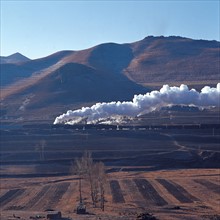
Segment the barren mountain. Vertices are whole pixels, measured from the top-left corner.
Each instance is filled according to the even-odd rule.
[[[38,115],[46,112],[49,118],[71,108],[76,108],[88,104],[100,101],[104,101],[127,100],[132,98],[134,94],[143,93],[153,88],[158,88],[164,84],[177,85],[184,83],[200,88],[204,85],[214,85],[220,81],[219,55],[220,51],[220,42],[215,41],[195,40],[179,37],[154,37],[150,36],[140,41],[127,44],[108,43],[99,45],[82,51],[61,51],[46,57],[39,59],[16,63],[1,63],[1,104],[4,114],[19,117],[26,117],[28,114],[33,115]]]
[[[167,37],[169,38],[161,37],[148,37],[143,40],[130,45],[134,56],[128,67],[124,69],[124,74],[134,81],[146,85],[161,85],[165,83],[177,85],[182,83],[200,85],[210,84],[218,82],[220,79],[220,68],[219,64],[220,56],[220,42],[215,41],[195,40],[178,37]]]
[[[16,53],[9,56],[0,56],[0,62],[1,64],[6,63],[18,63],[30,61],[30,59],[23,55],[19,53]]]

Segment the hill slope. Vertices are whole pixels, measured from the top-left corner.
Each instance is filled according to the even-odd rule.
[[[48,118],[53,117],[71,108],[76,108],[98,102],[104,101],[127,100],[132,98],[134,94],[143,93],[153,88],[158,88],[164,84],[177,85],[184,83],[201,88],[204,85],[215,85],[220,81],[219,76],[219,63],[220,43],[216,41],[195,40],[179,37],[147,37],[140,41],[128,44],[121,44],[109,43],[103,44],[81,51],[61,51],[46,57],[21,63],[9,63],[1,64],[1,106],[4,111],[8,115],[25,118],[28,115],[37,115],[42,116],[42,112],[48,114]]]
[[[203,85],[210,82],[216,84],[220,79],[219,75],[220,69],[219,63],[220,57],[220,42],[215,41],[195,40],[178,37],[148,37],[143,40],[130,45],[134,56],[128,67],[124,70],[124,74],[134,81],[146,85],[150,85],[151,83],[161,85],[165,83],[174,84],[179,84],[183,83],[192,84],[201,84]]]
[[[9,56],[0,56],[0,62],[1,64],[6,63],[18,63],[30,61],[30,59],[23,55],[19,53],[16,53]]]

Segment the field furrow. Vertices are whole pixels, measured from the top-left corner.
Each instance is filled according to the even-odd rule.
[[[185,196],[189,198],[193,201],[200,201],[198,198],[192,195],[185,189],[180,185],[173,181],[170,181],[177,189],[179,191]]]
[[[39,202],[45,193],[49,190],[50,186],[48,185],[45,186],[38,192],[34,198],[31,198],[29,202],[25,205],[25,209],[28,209],[26,210],[33,208],[35,204]]]
[[[198,183],[204,186],[209,190],[215,193],[220,194],[220,185],[214,183],[208,180],[202,179],[196,179],[194,180],[197,184]]]
[[[188,197],[188,192],[186,195],[186,190],[184,189],[183,191],[183,188],[178,185],[166,180],[167,179],[157,179],[158,182],[165,188],[166,188],[169,193],[173,195],[176,199],[182,203],[191,203],[194,201],[190,198],[191,196]]]
[[[60,183],[62,184],[57,184],[56,187],[54,194],[52,194],[49,201],[47,205],[47,208],[55,208],[57,204],[58,204],[62,197],[66,192],[67,191],[69,186],[70,186],[70,183]]]
[[[116,180],[112,180],[109,182],[110,186],[112,195],[112,199],[113,203],[125,203],[124,196],[123,196],[119,182]]]
[[[143,207],[144,209],[145,205],[145,201],[142,197],[138,189],[137,188],[137,187],[132,180],[126,179],[122,181],[122,182],[124,186],[123,188],[127,191],[131,198],[132,202],[136,204],[139,207]]]
[[[45,193],[43,193],[42,197],[37,201],[36,202],[32,207],[31,209],[34,210],[43,210],[47,209],[45,208],[50,200],[51,195],[54,193],[55,189],[55,187],[51,185],[50,184],[48,190],[47,187]]]
[[[135,184],[137,185],[138,189],[146,201],[150,206],[150,204],[152,205],[163,206],[168,204],[166,200],[162,198],[151,184],[148,180],[144,179],[134,179]]]
[[[14,190],[10,190],[4,194],[4,195],[0,197],[0,206],[2,207],[9,203],[10,202],[17,197],[23,194],[25,190],[23,189],[12,189]]]

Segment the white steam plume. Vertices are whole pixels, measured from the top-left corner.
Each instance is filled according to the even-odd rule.
[[[171,105],[192,105],[200,107],[216,106],[220,107],[220,83],[218,83],[215,89],[208,86],[206,86],[199,92],[194,89],[189,90],[188,86],[182,85],[179,87],[169,87],[168,85],[164,85],[159,91],[153,91],[149,93],[142,95],[135,95],[132,101],[101,103],[97,103],[90,107],[84,107],[80,109],[72,111],[72,110],[67,111],[67,113],[61,115],[55,119],[54,124],[75,124],[83,121],[87,121],[87,123],[92,123],[101,119],[104,119],[113,116],[130,116],[132,117],[140,115],[143,112],[147,113],[164,106]]]

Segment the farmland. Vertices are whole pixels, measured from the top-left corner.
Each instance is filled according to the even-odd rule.
[[[145,212],[151,213],[159,219],[205,219],[212,219],[220,214],[219,205],[220,200],[219,189],[220,185],[219,162],[219,152],[220,132],[219,128],[187,126],[179,128],[166,126],[159,128],[152,127],[147,129],[137,128],[133,126],[124,129],[100,128],[95,129],[79,128],[56,128],[49,126],[34,126],[6,129],[1,129],[1,189],[0,193],[1,211],[1,219],[17,219],[13,216],[18,216],[22,219],[27,219],[31,216],[39,215],[46,216],[45,210],[61,210],[64,217],[72,219],[136,219],[137,214]],[[87,209],[87,215],[76,215],[75,209],[79,201],[79,184],[78,177],[71,172],[74,159],[81,156],[85,150],[89,150],[92,154],[94,161],[101,161],[105,162],[108,179],[106,184],[105,205],[104,213],[99,207],[94,208],[90,197],[89,184],[86,180],[82,180],[82,196]]]
[[[219,188],[219,171],[216,169],[202,169],[199,176],[196,169],[192,169],[188,171],[184,170],[137,172],[117,172],[108,174],[109,178],[106,188],[106,204],[105,213],[102,213],[99,208],[93,208],[86,181],[83,181],[83,190],[82,195],[87,208],[88,214],[84,216],[77,216],[77,219],[94,219],[98,216],[104,219],[122,219],[135,219],[136,214],[144,211],[144,210],[154,214],[159,219],[196,219],[211,219],[211,216],[219,214],[219,194],[215,193],[212,189],[207,190],[206,186],[200,187],[201,180],[216,184]],[[79,199],[78,190],[78,180],[73,176],[64,176],[60,177],[17,178],[15,179],[3,178],[1,185],[2,190],[0,195],[1,205],[1,219],[9,219],[14,212],[18,216],[25,218],[37,213],[45,216],[45,210],[50,209],[55,209],[62,210],[64,216],[73,218],[76,217],[74,210]]]

